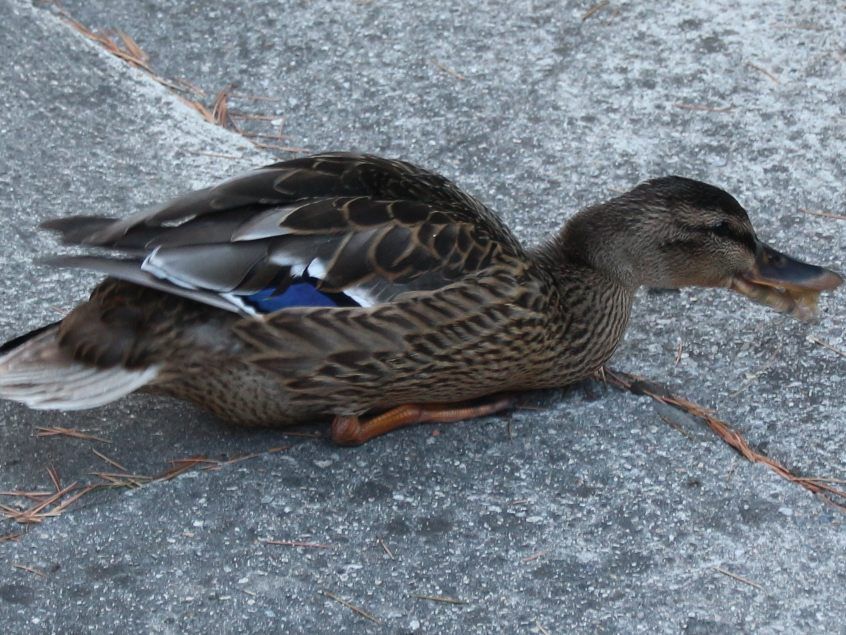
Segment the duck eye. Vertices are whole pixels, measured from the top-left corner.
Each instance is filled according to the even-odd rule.
[[[713,233],[718,236],[723,237],[730,237],[734,234],[730,225],[727,221],[723,221],[717,225],[712,228]]]

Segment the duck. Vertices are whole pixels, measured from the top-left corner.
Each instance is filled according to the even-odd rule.
[[[331,420],[331,439],[340,445],[358,445],[394,429],[423,422],[450,422],[493,414],[513,407],[522,391],[565,386],[592,375],[606,363],[622,339],[638,288],[672,289],[690,286],[727,288],[799,319],[813,319],[819,294],[843,283],[837,272],[789,257],[759,240],[746,211],[731,194],[715,186],[677,175],[655,178],[573,215],[556,234],[535,247],[524,247],[494,212],[443,176],[404,161],[352,153],[326,153],[275,163],[123,218],[74,216],[50,220],[41,226],[85,252],[47,258],[50,265],[99,271],[106,278],[63,319],[11,340],[0,348],[0,397],[37,409],[78,410],[102,406],[137,390],[185,399],[235,425],[272,427]]]

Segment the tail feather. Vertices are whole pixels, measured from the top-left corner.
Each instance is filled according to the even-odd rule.
[[[90,239],[96,232],[101,231],[115,222],[115,219],[95,216],[75,216],[49,220],[41,224],[41,228],[59,232],[61,239],[64,244],[87,244]]]
[[[0,359],[0,398],[21,402],[33,409],[78,410],[92,408],[112,402],[140,388],[154,379],[160,370],[156,366],[140,369],[129,369],[118,366],[102,368],[76,361],[60,348],[58,341],[58,326],[54,324],[13,340],[2,347]]]

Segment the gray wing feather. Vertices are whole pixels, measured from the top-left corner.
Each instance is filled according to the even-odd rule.
[[[150,288],[155,289],[232,312],[244,312],[240,308],[225,298],[216,293],[205,290],[194,289],[178,286],[166,280],[161,279],[141,269],[141,261],[131,260],[123,260],[93,256],[58,256],[42,260],[47,264],[60,267],[79,268],[99,272],[108,276]]]
[[[65,242],[115,250],[135,256],[128,260],[105,255],[58,259],[56,264],[84,267],[229,310],[245,311],[238,297],[259,291],[267,284],[285,285],[284,277],[310,276],[324,289],[383,303],[407,291],[438,288],[498,261],[523,253],[517,241],[490,210],[442,177],[403,162],[362,155],[327,154],[278,163],[183,196],[163,206],[117,220],[97,217],[79,217],[49,221],[44,227],[60,232]]]

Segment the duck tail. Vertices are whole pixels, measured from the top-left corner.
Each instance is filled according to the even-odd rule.
[[[59,346],[59,323],[54,323],[13,339],[0,347],[0,398],[16,401],[35,409],[80,410],[104,405],[120,398],[152,381],[158,373],[158,366],[130,370],[120,366],[100,367],[75,360]]]

